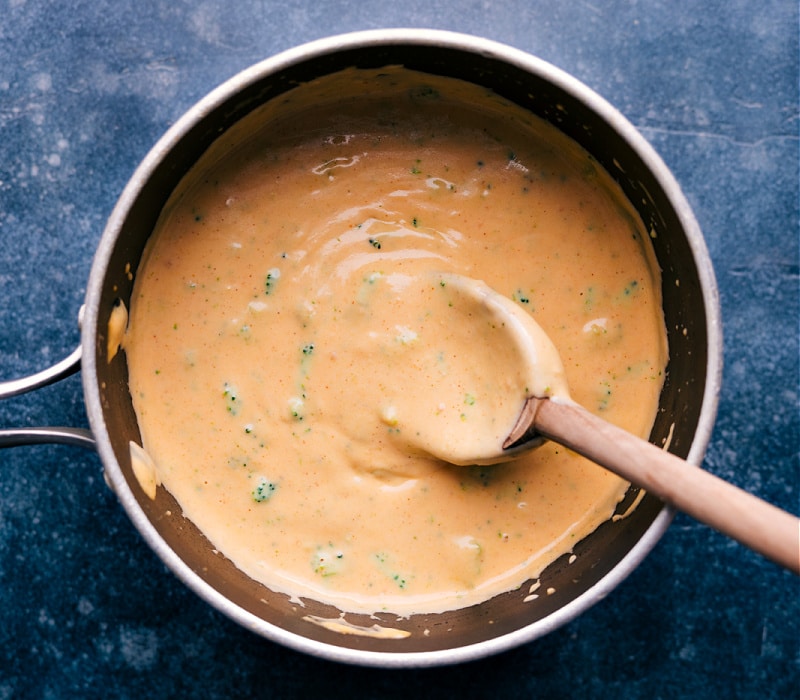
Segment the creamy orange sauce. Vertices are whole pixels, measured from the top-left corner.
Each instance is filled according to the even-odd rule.
[[[435,425],[438,411],[503,438],[523,405],[516,378],[506,387],[498,377],[519,361],[487,328],[447,317],[448,303],[412,291],[425,275],[454,274],[481,280],[535,318],[558,349],[573,399],[629,431],[646,438],[654,419],[666,361],[666,341],[660,302],[660,276],[643,226],[607,174],[562,134],[532,116],[473,86],[396,69],[350,72],[295,89],[288,97],[288,118],[270,104],[227,134],[201,161],[166,207],[137,272],[125,343],[132,395],[146,451],[156,472],[144,470],[149,490],[161,482],[213,544],[247,574],[275,590],[336,604],[342,611],[410,614],[463,607],[521,586],[611,516],[628,487],[623,480],[550,442],[514,462],[488,466],[456,466],[430,456],[410,435],[414,405]]]

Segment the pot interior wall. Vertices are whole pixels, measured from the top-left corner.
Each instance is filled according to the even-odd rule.
[[[629,517],[606,524],[577,546],[573,564],[565,557],[554,563],[541,578],[540,593],[552,588],[556,592],[527,601],[528,585],[476,607],[401,620],[386,615],[384,624],[413,633],[403,640],[385,640],[334,633],[303,620],[304,615],[338,618],[339,612],[307,600],[304,607],[264,588],[238,571],[182,516],[179,506],[163,488],[152,502],[140,490],[131,471],[128,442],[140,440],[128,390],[127,369],[123,352],[110,363],[106,362],[106,330],[111,309],[118,298],[129,306],[133,275],[162,206],[185,173],[218,135],[259,105],[302,82],[352,66],[371,68],[391,64],[463,79],[488,87],[553,123],[592,154],[618,182],[640,214],[650,232],[663,275],[663,297],[670,352],[668,374],[651,440],[658,445],[669,438],[670,450],[685,458],[693,441],[702,406],[707,355],[705,303],[692,249],[668,194],[625,140],[569,89],[494,57],[449,47],[405,44],[367,46],[313,56],[251,81],[218,104],[182,134],[166,157],[133,178],[136,190],[127,211],[105,235],[114,240],[100,295],[96,333],[97,377],[105,425],[119,465],[139,506],[164,541],[197,575],[240,608],[290,632],[336,646],[387,652],[412,652],[452,648],[484,641],[541,621],[588,590],[614,568],[646,532],[663,508],[658,500],[647,495]],[[370,627],[377,620],[348,615],[348,621]],[[633,488],[619,510],[623,512],[636,493]]]

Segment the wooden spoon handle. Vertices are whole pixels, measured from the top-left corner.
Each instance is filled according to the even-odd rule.
[[[529,399],[528,409],[534,412],[533,426],[542,435],[569,448],[646,490],[673,506],[799,575],[800,573],[800,519],[679,458],[604,421],[577,404],[545,399]]]

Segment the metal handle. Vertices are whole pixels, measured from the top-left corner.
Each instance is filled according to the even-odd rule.
[[[95,441],[91,431],[81,428],[59,427],[34,427],[32,428],[16,428],[0,430],[0,448],[47,443],[59,443],[95,449]],[[81,348],[79,345],[68,357],[48,368],[32,375],[18,379],[0,382],[0,399],[8,398],[29,392],[54,383],[79,371],[81,366]]]
[[[58,443],[77,446],[94,450],[96,445],[94,437],[89,430],[81,428],[59,427],[33,427],[35,428],[7,429],[0,430],[0,448],[48,443]]]
[[[67,358],[48,368],[30,376],[14,380],[0,382],[0,399],[8,398],[29,392],[38,388],[52,384],[79,371],[81,363],[81,349],[79,345]]]

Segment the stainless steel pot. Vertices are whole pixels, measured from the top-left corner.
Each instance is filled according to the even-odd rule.
[[[162,488],[153,501],[143,494],[130,468],[129,441],[141,442],[129,392],[124,354],[106,360],[110,312],[119,301],[129,304],[135,270],[162,206],[179,181],[215,139],[252,110],[301,83],[350,67],[375,67],[400,64],[415,70],[463,79],[491,89],[547,120],[584,147],[619,183],[649,229],[663,276],[663,300],[671,359],[651,440],[659,444],[669,437],[669,450],[696,464],[701,463],[714,422],[721,377],[721,323],[714,273],[699,227],[674,178],[647,142],[619,112],[573,77],[523,52],[483,39],[439,31],[402,29],[361,32],[314,42],[267,59],[229,80],[188,111],[161,139],[137,169],[115,207],[101,239],[91,271],[83,310],[81,347],[62,363],[31,378],[0,384],[0,396],[9,396],[55,380],[81,367],[90,432],[74,429],[0,430],[0,445],[56,440],[97,448],[109,483],[137,529],[170,569],[200,597],[251,631],[292,648],[327,659],[370,666],[407,667],[451,664],[487,656],[535,639],[563,625],[609,594],[643,559],[666,530],[674,512],[647,494],[629,517],[607,523],[575,547],[576,560],[558,559],[540,578],[542,588],[556,591],[525,602],[528,586],[470,608],[397,620],[395,616],[346,616],[350,623],[368,628],[377,623],[410,633],[400,640],[341,634],[305,620],[309,615],[336,619],[340,612],[308,599],[301,605],[258,584],[236,569],[182,516],[175,500]],[[633,487],[620,507],[623,511],[637,494]]]

